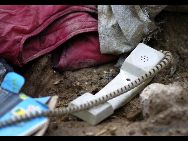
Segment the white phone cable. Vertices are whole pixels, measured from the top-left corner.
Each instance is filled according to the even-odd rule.
[[[0,128],[7,126],[23,121],[29,120],[37,117],[46,116],[53,116],[70,114],[82,111],[87,110],[93,107],[104,103],[111,99],[116,97],[127,92],[128,91],[136,87],[148,79],[152,77],[162,69],[168,65],[171,61],[172,57],[171,53],[167,51],[161,51],[163,50],[159,51],[162,52],[165,56],[163,60],[156,66],[152,69],[140,77],[121,88],[118,89],[101,97],[96,99],[82,104],[78,106],[70,106],[68,107],[51,110],[45,111],[36,111],[29,113],[28,113],[23,116],[15,116],[3,121],[0,121]]]

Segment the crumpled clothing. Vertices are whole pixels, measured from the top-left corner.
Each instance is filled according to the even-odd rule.
[[[163,10],[167,5],[141,5],[143,6],[135,5],[98,5],[98,28],[100,45],[100,49],[102,54],[120,54],[132,51],[145,36],[146,36],[157,29],[157,27],[153,21],[152,20],[155,16]]]
[[[64,49],[61,45],[76,35],[91,32],[97,32],[98,30],[97,12],[97,8],[91,5],[1,5],[0,8],[0,57],[4,58],[7,62],[15,66],[21,67],[30,61],[52,51],[58,47],[60,47],[60,51]],[[59,61],[62,62],[63,57],[59,56]],[[99,59],[99,61],[94,63],[95,65],[101,63]],[[82,66],[77,65],[76,70]],[[96,39],[96,42],[99,42],[99,39]],[[83,51],[79,53],[88,53]],[[62,68],[61,65],[56,68]],[[87,58],[84,59],[89,59],[89,54]],[[100,46],[95,46],[98,47],[100,50]],[[72,62],[74,59],[72,56]],[[63,63],[58,63],[60,65]],[[87,47],[90,48],[90,46]],[[114,58],[114,56],[111,57]],[[87,67],[87,65],[84,66]]]
[[[75,70],[81,68],[89,67],[115,60],[119,58],[119,56],[117,55],[115,55],[101,54],[100,49],[99,39],[98,32],[86,32],[88,33],[83,33],[75,36],[70,39],[63,44],[52,52],[52,56],[54,64],[54,68],[60,71]]]

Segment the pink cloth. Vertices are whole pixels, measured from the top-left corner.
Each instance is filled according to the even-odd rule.
[[[59,47],[53,51],[53,60],[55,64],[55,68],[61,71],[72,70],[73,70],[81,68],[89,67],[115,60],[116,59],[119,57],[117,55],[113,55],[101,54],[100,49],[99,39],[98,32],[86,32],[88,33],[84,33],[77,35],[70,39],[68,41],[61,45],[63,47]]]
[[[102,55],[99,50],[100,50],[99,44],[98,33],[97,9],[91,5],[22,5],[8,5],[0,5],[0,56],[13,65],[21,67],[28,62],[45,54],[50,52],[58,47],[58,52],[55,50],[53,54],[54,59],[55,63],[55,67],[60,70],[69,70],[78,69],[83,67],[87,67],[107,62],[112,60],[117,59],[118,56],[111,55]],[[93,48],[98,51],[88,53],[86,50],[91,50],[89,49]],[[64,60],[65,50],[69,50],[66,55],[68,60],[69,61]],[[101,54],[102,58],[107,57],[105,61],[97,59]],[[87,63],[88,58],[90,60],[95,60],[95,63]],[[91,53],[98,53],[97,58],[93,57],[94,55]],[[79,58],[82,57],[82,63],[78,63]],[[83,58],[84,54],[88,54],[87,57]],[[76,40],[70,39],[75,36]],[[84,64],[84,60],[86,60],[86,64]],[[78,64],[75,68],[74,64]],[[54,54],[56,51],[58,55]],[[76,56],[75,60],[73,56]],[[77,63],[71,63],[76,61]],[[69,44],[71,41],[72,45]],[[72,49],[72,54],[71,51],[71,47]],[[68,58],[70,56],[71,59]]]

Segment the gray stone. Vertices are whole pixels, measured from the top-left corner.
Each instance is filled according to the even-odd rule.
[[[148,86],[141,92],[140,97],[140,101],[142,109],[142,113],[145,120],[151,116],[155,116],[161,112],[168,109],[169,108],[176,104],[178,104],[178,100],[181,100],[181,96],[183,91],[183,89],[178,83],[168,84],[170,85],[165,85],[157,83],[155,83]]]

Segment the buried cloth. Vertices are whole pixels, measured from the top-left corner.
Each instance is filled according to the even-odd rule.
[[[9,64],[16,66],[21,67],[30,61],[39,57],[47,53],[52,52],[53,60],[55,64],[55,68],[59,69],[60,71],[69,70],[73,70],[85,67],[88,67],[108,62],[118,58],[119,57],[115,55],[111,55],[101,54],[100,50],[98,32],[97,10],[94,6],[90,5],[18,5],[1,5],[0,8],[0,57],[4,58]]]
[[[154,18],[163,10],[171,11],[184,12],[188,12],[188,5],[133,5],[98,5],[98,27],[100,46],[100,50],[102,54],[121,54],[125,53],[130,52],[142,41],[144,42],[151,38],[151,36],[159,31],[160,31],[158,27],[155,23],[155,22]]]

